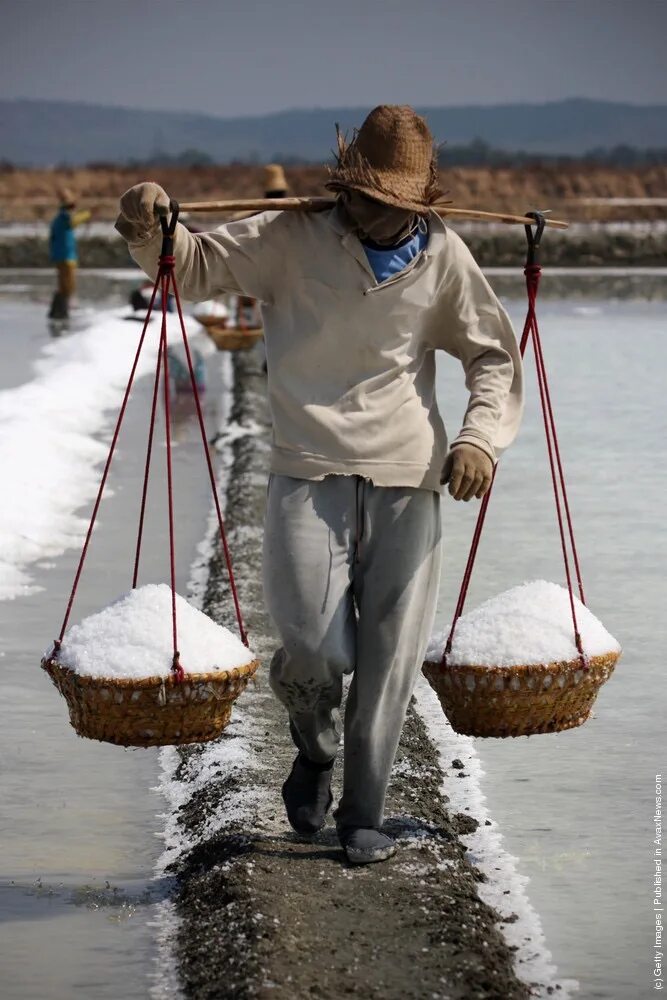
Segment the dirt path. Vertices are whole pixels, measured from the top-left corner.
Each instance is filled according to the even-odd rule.
[[[514,975],[512,950],[501,935],[501,916],[479,898],[476,885],[485,876],[466,861],[466,849],[457,836],[475,828],[477,821],[464,814],[450,815],[440,790],[443,775],[421,719],[412,709],[405,727],[389,793],[387,827],[401,842],[397,857],[381,865],[355,869],[345,864],[331,824],[314,844],[297,843],[289,833],[278,791],[294,755],[283,710],[272,696],[264,672],[257,687],[244,693],[229,729],[218,744],[178,751],[172,789],[181,805],[168,825],[167,850],[173,853],[171,872],[177,876],[173,900],[182,925],[175,943],[178,972],[185,997],[206,1000],[249,997],[298,998],[380,997],[384,1000],[491,998],[517,1000],[531,996],[530,988]],[[266,484],[268,418],[264,396],[264,382],[253,358],[236,359],[236,388],[229,442],[232,457],[227,498],[227,518],[242,602],[254,647],[265,665],[276,642],[262,608],[260,571],[261,530]],[[218,556],[214,557],[203,609],[230,625],[226,578]]]

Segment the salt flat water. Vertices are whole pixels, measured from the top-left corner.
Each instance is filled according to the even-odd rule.
[[[537,913],[560,976],[579,980],[581,1000],[634,1000],[652,993],[654,778],[665,766],[664,708],[667,691],[664,650],[667,644],[667,539],[665,524],[667,406],[667,307],[664,278],[610,277],[553,277],[546,271],[537,308],[588,606],[623,646],[622,658],[596,701],[594,719],[569,732],[506,740],[475,739],[483,770],[482,789],[510,853],[519,858],[519,870],[531,879],[526,891]],[[501,459],[468,599],[468,607],[525,580],[541,578],[565,584],[565,580],[531,346],[526,351],[526,411],[518,439]],[[480,502],[459,503],[444,498],[445,556],[438,614],[439,628],[450,622]],[[439,357],[438,393],[448,428],[457,429],[467,399],[458,362]],[[491,274],[488,279],[502,297],[519,333],[525,312],[521,281]]]

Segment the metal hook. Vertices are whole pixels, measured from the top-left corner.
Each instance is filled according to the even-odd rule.
[[[173,256],[173,240],[180,209],[177,200],[171,199],[169,207],[172,217],[168,219],[167,214],[160,215],[160,222],[163,238],[161,252],[161,257]]]
[[[525,213],[526,216],[535,220],[535,232],[531,224],[526,224],[524,227],[528,244],[528,252],[526,262],[526,266],[537,264],[539,260],[539,251],[542,237],[546,223],[546,215],[550,213],[550,209],[541,211],[529,211]]]
[[[179,204],[175,199],[170,199],[169,210],[172,214],[169,221],[166,213],[160,215],[160,221],[162,232],[164,236],[168,235],[173,236],[174,234],[180,210]]]

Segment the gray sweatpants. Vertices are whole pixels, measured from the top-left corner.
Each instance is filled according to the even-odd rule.
[[[440,573],[441,549],[440,495],[430,490],[405,487],[380,487],[359,476],[330,475],[319,482],[271,474],[268,487],[263,564],[265,603],[283,642],[271,661],[270,686],[289,712],[291,734],[298,748],[311,760],[326,762],[335,755],[341,735],[340,712],[343,674],[353,673],[345,711],[343,795],[336,813],[337,826],[378,827],[382,824],[386,790],[408,704],[432,628]]]

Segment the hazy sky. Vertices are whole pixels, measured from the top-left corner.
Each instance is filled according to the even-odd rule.
[[[224,116],[255,114],[296,107],[366,105],[382,102],[432,105],[547,100],[578,96],[648,103],[667,103],[667,0],[263,0],[0,0],[0,96],[78,100],[135,107],[189,110]]]

